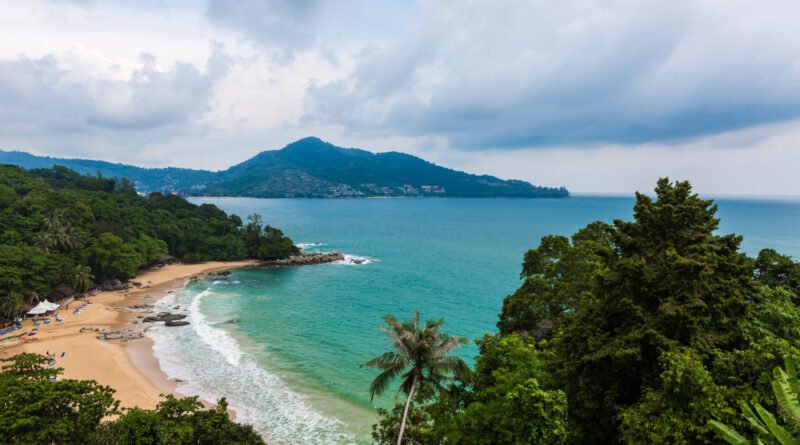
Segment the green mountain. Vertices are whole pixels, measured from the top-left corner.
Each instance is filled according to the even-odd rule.
[[[107,162],[40,157],[20,152],[0,152],[0,163],[13,164],[28,168],[46,168],[55,165],[63,165],[79,172],[93,174],[99,172],[108,177],[126,177],[135,182],[140,191],[178,192],[185,195],[238,196],[279,198],[286,197],[325,198],[391,196],[509,197],[524,198],[569,198],[569,192],[564,188],[537,187],[521,180],[503,180],[487,175],[474,175],[441,167],[414,156],[398,152],[374,153],[363,150],[337,147],[314,137],[309,137],[290,144],[279,150],[265,151],[242,163],[220,172],[174,168],[151,169]]]
[[[16,165],[28,169],[50,168],[56,165],[65,166],[81,174],[88,175],[95,175],[99,173],[106,177],[113,178],[127,178],[136,183],[138,189],[143,192],[191,190],[192,186],[202,187],[214,180],[215,172],[172,167],[164,168],[145,168],[124,164],[102,161],[78,159],[66,159],[40,156],[36,156],[25,152],[0,150],[0,164]]]

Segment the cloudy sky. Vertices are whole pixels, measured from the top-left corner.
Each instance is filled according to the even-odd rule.
[[[553,186],[564,185],[576,192],[627,192],[651,189],[659,175],[692,180],[699,191],[710,194],[800,195],[800,26],[800,2],[719,0],[489,1],[337,0],[184,0],[178,1],[0,0],[0,147],[56,156],[94,158],[150,166],[181,166],[219,170],[302,137],[316,135],[337,145],[408,152],[445,166]]]

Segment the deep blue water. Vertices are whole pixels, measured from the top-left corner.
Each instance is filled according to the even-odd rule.
[[[198,335],[174,338],[156,333],[157,352],[161,349],[160,357],[184,357],[184,362],[161,360],[166,372],[188,381],[184,389],[188,392],[212,388],[225,395],[245,412],[242,417],[266,433],[271,443],[368,443],[369,424],[375,420],[366,388],[375,372],[358,366],[387,348],[387,341],[378,330],[382,316],[390,312],[404,319],[416,308],[427,318],[445,317],[447,333],[474,339],[494,330],[503,298],[518,287],[522,255],[547,233],[569,235],[594,220],[631,219],[633,198],[579,197],[565,200],[457,199],[268,200],[244,198],[207,198],[194,200],[216,204],[225,211],[243,216],[259,212],[267,223],[280,228],[298,243],[320,243],[308,250],[336,251],[373,260],[366,265],[334,264],[285,269],[236,271],[228,281],[195,283],[168,302],[190,308]],[[800,201],[718,199],[721,232],[744,234],[743,249],[752,255],[765,246],[800,257]],[[477,351],[472,344],[459,352],[470,361]],[[222,323],[233,318],[242,320],[236,324]]]

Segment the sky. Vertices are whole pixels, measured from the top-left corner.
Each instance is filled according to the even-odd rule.
[[[147,166],[176,166],[219,170],[306,136],[317,136],[339,146],[410,153],[451,168],[550,186],[566,186],[573,192],[618,193],[652,190],[658,177],[691,180],[698,192],[719,195],[800,195],[800,26],[800,1],[685,0],[503,0],[495,1],[363,0],[139,0],[0,0],[0,148],[53,156],[89,158]]]

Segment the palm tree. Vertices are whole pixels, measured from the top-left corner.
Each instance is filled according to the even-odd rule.
[[[412,319],[400,323],[393,315],[387,315],[382,319],[389,326],[380,328],[390,339],[393,349],[382,354],[365,363],[362,367],[375,367],[383,370],[372,382],[370,386],[371,399],[385,392],[391,382],[399,376],[402,380],[399,391],[407,394],[397,445],[402,445],[409,409],[414,393],[421,386],[426,385],[443,390],[442,384],[454,378],[469,380],[471,375],[468,365],[460,358],[450,355],[453,350],[467,341],[465,338],[451,337],[439,330],[444,323],[443,319],[426,321],[424,326],[420,326],[420,312],[415,310]]]
[[[80,292],[84,292],[88,289],[92,282],[94,278],[91,272],[91,268],[88,266],[76,265],[74,272],[73,284],[76,290]]]
[[[41,231],[35,235],[35,244],[39,247],[47,251],[55,247],[68,252],[80,248],[82,243],[75,230],[66,220],[65,212],[61,209],[58,209],[53,212],[43,217]]]
[[[37,303],[41,301],[41,296],[38,292],[34,290],[31,290],[27,292],[26,299],[28,303]]]
[[[14,291],[10,291],[0,302],[0,315],[7,319],[13,319],[22,312],[24,303],[24,297],[21,293]]]

